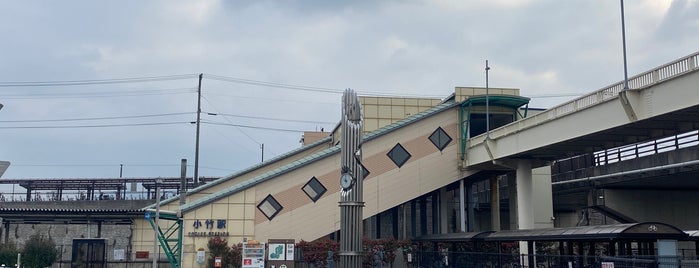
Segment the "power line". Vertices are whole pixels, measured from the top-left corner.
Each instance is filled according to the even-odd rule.
[[[189,88],[162,89],[150,90],[136,90],[119,92],[115,91],[105,92],[65,92],[43,93],[21,94],[6,94],[2,97],[5,99],[54,99],[77,98],[91,98],[114,97],[148,96],[155,95],[163,95],[186,94],[194,92],[195,88],[187,87]]]
[[[265,127],[252,126],[248,125],[232,124],[218,122],[208,121],[202,121],[202,123],[204,123],[214,125],[233,126],[242,128],[246,128],[264,130],[278,131],[285,132],[290,132],[301,133],[306,132],[302,130],[290,129],[277,128]]]
[[[0,123],[25,123],[46,122],[59,122],[80,121],[103,120],[126,119],[139,118],[160,117],[178,115],[194,114],[194,112],[181,112],[179,113],[156,114],[144,115],[123,116],[107,117],[80,118],[49,119],[29,120],[0,120]]]
[[[280,83],[247,79],[208,74],[204,77],[214,80],[242,84],[278,88],[283,88],[304,91],[326,93],[337,94],[341,94],[345,91],[343,89],[322,87],[300,85]],[[372,92],[368,91],[362,91],[362,95],[367,96],[381,96],[385,97],[396,96],[407,97],[430,98],[442,98],[437,96],[416,94],[407,94],[403,92],[395,93]]]
[[[231,117],[246,118],[251,119],[268,120],[275,121],[290,122],[303,123],[324,124],[334,124],[338,122],[317,121],[306,120],[302,120],[286,119],[276,118],[262,117],[254,116],[238,115],[221,113],[217,113],[214,115],[220,115],[226,117],[226,116]]]
[[[147,77],[135,77],[127,78],[105,79],[79,80],[48,81],[31,81],[9,82],[0,82],[0,87],[35,87],[58,86],[74,86],[87,85],[108,84],[131,83],[151,82],[162,81],[177,80],[190,79],[198,77],[198,74],[184,74],[180,75],[155,76]]]
[[[330,93],[339,94],[344,92],[340,89],[309,86],[298,85],[279,83],[271,82],[256,80],[246,79],[231,77],[216,75],[207,75],[204,77],[214,80],[243,84],[280,88],[293,89],[298,90],[315,92]]]
[[[56,126],[20,126],[0,127],[0,129],[58,129],[79,128],[96,128],[117,127],[121,127],[144,126],[148,126],[167,125],[184,124],[188,124],[191,122],[155,122],[153,123],[143,123],[121,124],[114,124],[92,125],[78,125]]]
[[[232,126],[236,126],[239,131],[247,137],[254,142],[259,145],[261,145],[261,143],[259,142],[251,136],[238,127],[226,117],[224,117],[225,120],[229,122]],[[218,109],[214,106],[212,102],[208,100],[209,99],[204,96],[201,97],[208,103],[209,103],[214,110],[218,112]]]

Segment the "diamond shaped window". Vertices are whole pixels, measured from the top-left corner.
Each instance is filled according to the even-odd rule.
[[[411,154],[399,143],[398,142],[387,154],[387,155],[399,168],[406,163],[411,156]]]
[[[362,170],[362,176],[363,174],[362,178],[365,179],[370,175],[370,171],[363,165],[360,162],[360,166]]]
[[[315,202],[325,193],[327,189],[318,181],[316,177],[312,177],[302,188],[302,189],[313,202]]]
[[[440,127],[439,127],[429,136],[429,140],[441,151],[452,141],[452,138]]]
[[[283,208],[279,203],[272,195],[268,195],[257,207],[269,220],[272,220]]]

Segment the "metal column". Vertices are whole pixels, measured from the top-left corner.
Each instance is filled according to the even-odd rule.
[[[360,268],[362,265],[362,240],[363,230],[362,226],[363,212],[363,169],[361,165],[362,156],[361,151],[362,129],[362,115],[361,106],[355,92],[351,89],[346,89],[343,95],[343,102],[341,128],[341,170],[343,177],[350,176],[353,181],[351,184],[344,184],[341,193],[339,205],[340,209],[340,259],[338,267],[343,268]]]

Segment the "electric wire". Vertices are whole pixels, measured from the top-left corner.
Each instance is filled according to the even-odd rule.
[[[341,94],[345,91],[343,89],[322,87],[299,85],[264,81],[232,77],[209,74],[205,74],[204,78],[220,81],[234,83],[268,87],[289,89],[302,91],[337,94]],[[386,97],[395,96],[407,97],[430,98],[440,98],[436,96],[416,94],[407,94],[403,92],[397,93],[388,93],[380,92],[362,91],[362,95],[367,96],[382,96]]]
[[[154,122],[152,123],[141,123],[119,124],[112,124],[90,125],[75,125],[53,126],[0,126],[0,129],[59,129],[80,128],[98,128],[119,127],[123,127],[146,126],[172,125],[183,124],[190,124],[190,122]]]
[[[207,92],[207,95],[223,96],[228,97],[235,99],[242,99],[259,100],[267,102],[275,102],[292,103],[296,104],[301,103],[305,103],[317,105],[317,104],[324,105],[330,105],[339,106],[340,100],[332,102],[326,102],[314,101],[306,99],[303,100],[295,99],[277,98],[279,97],[271,98],[254,97],[246,96],[241,96],[215,92]]]
[[[290,129],[278,128],[266,127],[252,126],[248,125],[234,124],[224,123],[212,121],[203,121],[200,123],[204,123],[212,125],[235,126],[234,127],[246,128],[264,130],[287,132],[304,133],[305,131],[304,130]]]
[[[238,127],[231,121],[226,117],[224,117],[225,120],[229,122],[232,126],[236,126],[239,131],[247,137],[258,145],[261,145],[261,143],[259,142],[251,136],[244,131]],[[202,94],[202,96],[201,97],[218,113],[219,110],[215,107],[211,101]]]
[[[196,92],[196,88],[189,87],[187,88],[161,89],[151,90],[135,90],[116,92],[118,91],[104,92],[63,92],[41,93],[35,93],[29,94],[25,93],[19,94],[7,94],[3,95],[3,99],[56,99],[79,98],[101,98],[122,97],[145,96],[164,95],[187,94]]]
[[[103,117],[81,118],[75,118],[53,119],[47,119],[25,120],[0,120],[0,123],[25,123],[48,122],[59,122],[82,121],[103,120],[126,119],[141,118],[160,117],[177,115],[181,115],[194,114],[194,112],[180,112],[178,113],[155,114],[143,115],[122,116],[108,117]]]
[[[267,120],[273,121],[288,122],[303,123],[324,124],[334,124],[338,122],[316,121],[308,120],[304,120],[286,119],[276,118],[262,117],[256,116],[238,115],[221,113],[217,113],[214,115],[219,115],[225,117],[231,117],[246,118],[250,119]],[[233,122],[228,122],[231,123]]]
[[[109,84],[132,83],[152,82],[163,81],[180,80],[198,78],[198,74],[183,74],[181,75],[171,75],[161,76],[139,77],[106,79],[76,80],[48,81],[22,81],[0,82],[0,87],[38,87],[61,86],[73,86],[90,85]]]

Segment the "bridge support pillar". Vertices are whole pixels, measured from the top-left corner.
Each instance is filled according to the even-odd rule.
[[[448,233],[449,231],[448,225],[449,221],[448,214],[447,194],[447,190],[446,187],[442,187],[439,191],[439,225],[440,225],[439,229],[439,233]]]
[[[490,185],[491,196],[490,194],[491,200],[490,199],[491,206],[491,230],[498,231],[501,229],[500,222],[500,215],[499,188],[498,177],[494,177],[490,179]]]
[[[517,229],[530,229],[534,228],[533,191],[532,166],[530,161],[525,160],[521,160],[517,162],[516,179],[517,199]]]

